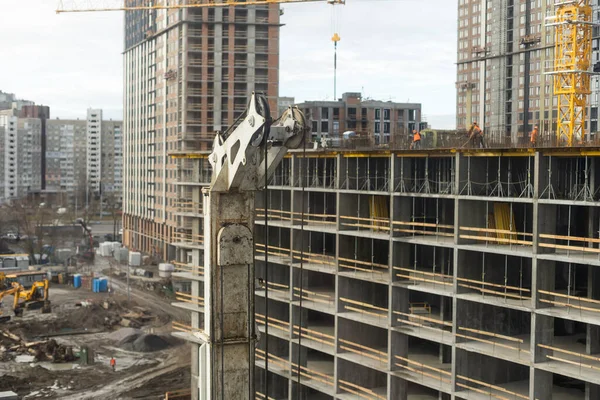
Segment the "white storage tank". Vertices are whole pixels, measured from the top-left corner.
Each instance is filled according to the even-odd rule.
[[[174,265],[169,263],[160,263],[158,267],[159,272],[160,271],[167,272],[173,272],[174,270]]]
[[[129,265],[132,266],[141,266],[142,260],[142,256],[140,252],[130,252],[129,255]]]
[[[112,242],[112,247],[113,253],[116,253],[121,247],[121,243],[119,242]]]

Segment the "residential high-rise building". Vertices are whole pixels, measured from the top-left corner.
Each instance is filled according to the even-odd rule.
[[[94,193],[100,193],[101,189],[102,163],[101,157],[102,149],[102,110],[94,109],[87,109],[87,116],[86,143],[86,177],[88,190]]]
[[[308,101],[297,105],[311,122],[311,130],[313,138],[328,137],[340,137],[345,131],[352,131],[373,139],[373,144],[389,144],[392,138],[399,135],[405,141],[412,129],[420,129],[421,117],[421,104],[415,103],[402,103],[378,101],[369,99],[363,99],[361,93],[344,93],[341,99],[334,101]]]
[[[48,190],[65,192],[70,196],[74,194],[85,197],[86,189],[92,195],[100,197],[100,188],[103,195],[111,194],[119,201],[122,197],[122,168],[123,162],[122,145],[122,121],[102,120],[102,110],[89,110],[86,120],[66,120],[56,119],[47,121],[46,180]],[[94,177],[88,181],[90,174]]]
[[[86,188],[87,148],[86,144],[87,132],[87,120],[66,120],[54,119],[47,122],[46,175],[46,180],[47,190],[58,191],[63,191],[69,193],[85,193]]]
[[[37,118],[18,118],[15,110],[0,111],[0,125],[2,129],[0,137],[0,185],[3,189],[0,193],[0,202],[23,197],[30,193],[41,191],[42,182],[41,173],[41,158],[42,127],[41,120]]]
[[[545,18],[554,15],[556,2],[552,0],[522,1],[504,0],[493,1],[484,0],[458,0],[457,88],[457,129],[465,129],[474,121],[478,121],[485,131],[506,138],[506,143],[517,144],[525,142],[534,125],[539,125],[541,133],[556,131],[557,101],[553,93],[553,75],[547,73],[553,71],[555,35],[554,29]],[[589,98],[589,108],[586,131],[595,134],[598,130],[598,96],[600,92],[598,77],[592,77],[592,94]],[[594,28],[593,51],[593,63],[599,61],[598,30]],[[594,9],[594,23],[598,20],[597,12],[600,8],[597,2],[591,2]]]
[[[180,199],[200,198],[200,182],[192,177],[199,173],[197,162],[192,159],[173,160],[170,155],[197,151],[211,148],[215,132],[233,125],[246,108],[250,94],[255,91],[265,93],[268,97],[273,115],[277,114],[280,15],[278,5],[249,7],[199,8],[126,12],[125,19],[124,123],[123,128],[124,243],[131,248],[159,254],[164,258],[174,257],[175,245],[170,248],[176,228],[189,229],[199,221],[183,221],[177,210]]]

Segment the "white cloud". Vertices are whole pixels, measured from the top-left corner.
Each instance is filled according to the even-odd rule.
[[[332,16],[333,7],[325,3],[293,4],[283,6],[285,13],[282,19],[280,57],[280,96],[293,96],[300,100],[333,98],[333,44],[330,39],[335,30],[343,37],[338,46],[338,96],[347,91],[361,91],[369,97],[387,100],[421,102],[426,115],[453,115],[455,111],[456,2],[445,0],[348,0],[346,6],[335,6],[336,16]],[[122,118],[122,92],[123,13],[55,14],[54,10],[58,0],[2,0],[3,8],[0,14],[0,47],[4,55],[0,67],[0,90],[17,93],[20,97],[51,106],[51,114],[62,118],[84,117],[87,107],[104,108],[109,117]]]

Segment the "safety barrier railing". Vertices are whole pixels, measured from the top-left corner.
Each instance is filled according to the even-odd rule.
[[[415,373],[424,377],[432,378],[432,379],[440,381],[440,383],[444,383],[451,384],[451,372],[424,364],[418,362],[401,356],[396,355],[393,357],[401,362],[394,362],[395,365],[407,371]]]
[[[178,272],[189,273],[193,275],[202,276],[204,275],[204,267],[202,266],[193,266],[186,263],[179,262],[175,261],[171,261],[171,265],[173,263],[175,272]]]
[[[439,273],[422,271],[421,270],[399,267],[393,267],[394,270],[399,271],[399,273],[395,273],[396,277],[406,279],[413,282],[415,284],[422,283],[426,283],[443,285],[450,288],[453,284],[453,276]]]
[[[376,318],[379,322],[383,322],[387,321],[388,313],[388,309],[386,308],[380,307],[354,300],[346,298],[341,297],[339,299],[342,303],[346,303],[343,307],[346,311],[356,312],[365,316]]]
[[[476,341],[480,343],[491,345],[495,348],[498,347],[504,349],[512,350],[529,355],[530,353],[529,349],[529,344],[527,344],[521,339],[486,331],[459,326],[458,331],[465,333],[456,333],[456,337],[459,337],[468,340]],[[505,341],[510,343],[501,343],[492,339],[497,339]],[[479,336],[484,336],[490,339],[484,339]]]
[[[459,387],[470,390],[489,397],[501,400],[510,400],[518,398],[523,399],[529,399],[529,396],[528,396],[509,390],[497,385],[493,385],[479,380],[472,379],[462,375],[457,375],[457,380],[459,379],[469,383],[478,385],[481,387],[476,387],[468,384],[459,382],[457,381],[456,384]],[[493,390],[503,393],[499,394],[491,391]],[[504,396],[506,395],[513,396],[512,398]],[[482,389],[482,387],[487,389],[488,390]]]
[[[538,293],[549,296],[557,297],[566,300],[562,301],[552,300],[541,298],[538,301],[549,304],[553,304],[555,306],[571,308],[585,311],[589,311],[593,312],[600,313],[600,300],[593,299],[575,296],[554,292],[542,290],[538,290]],[[573,301],[580,303],[578,304],[574,304],[570,302]],[[597,308],[591,307],[593,305],[597,305]]]
[[[173,237],[174,241],[178,241],[183,242],[194,244],[203,244],[203,237],[205,236],[198,234],[194,234],[183,232],[174,232]]]
[[[541,344],[537,344],[538,347],[558,353],[560,353],[564,356],[559,357],[555,355],[546,355],[546,358],[550,359],[550,360],[562,362],[567,364],[576,366],[579,368],[583,368],[588,369],[594,371],[600,371],[600,365],[593,365],[589,364],[590,361],[600,362],[600,358],[590,355],[575,352],[547,345]],[[564,358],[570,356],[575,357],[575,360],[566,358]],[[586,363],[583,361],[587,361],[588,363]]]
[[[338,382],[338,387],[342,390],[349,393],[353,394],[363,399],[370,400],[386,400],[386,397],[376,393],[372,389],[366,388],[356,384],[340,379]]]
[[[268,248],[268,254],[270,255],[287,258],[291,258],[290,253],[290,249],[276,246],[269,245]],[[265,255],[265,248],[266,248],[265,244],[257,243],[255,244],[256,248],[256,253]]]
[[[172,326],[173,330],[192,334],[195,333],[203,333],[204,331],[205,330],[199,328],[195,328],[189,325],[181,323],[176,321],[172,321]]]
[[[350,269],[356,272],[364,272],[374,274],[380,278],[387,276],[388,266],[389,265],[370,262],[353,259],[338,257],[338,264],[340,269],[345,268]]]
[[[289,334],[289,330],[290,326],[289,322],[281,320],[271,317],[266,318],[264,314],[256,313],[255,315],[257,323],[261,325],[266,325],[268,319],[269,328],[273,328],[283,332],[287,335]]]
[[[202,214],[202,203],[183,200],[178,200],[173,202],[173,206],[174,206],[177,212],[193,213],[198,214]]]
[[[394,225],[393,232],[406,233],[414,235],[422,235],[435,236],[450,237],[454,236],[454,225],[449,225],[434,223],[399,221],[392,221],[393,227]]]
[[[284,371],[290,371],[290,362],[287,360],[269,353],[267,353],[263,350],[257,348],[255,352],[256,359],[264,361],[268,358],[269,362],[269,367],[271,368],[275,366]]]
[[[592,253],[600,253],[600,243],[600,238],[593,238],[563,235],[543,234],[539,234],[540,242],[539,247],[550,248],[557,250],[567,250],[567,252],[574,251]],[[567,244],[561,244],[542,242],[549,240],[556,241],[565,243]],[[575,245],[570,242],[576,242]],[[593,248],[589,245],[595,246]]]
[[[295,301],[301,298],[305,301],[316,302],[314,303],[322,304],[333,307],[335,303],[334,295],[325,294],[312,291],[304,288],[294,287],[293,290],[293,296]]]
[[[183,400],[191,399],[191,389],[181,389],[183,390],[165,392],[165,395],[164,400],[170,400],[174,399]]]
[[[298,263],[300,262],[312,264],[317,264],[330,269],[335,269],[337,264],[334,256],[325,255],[316,253],[304,252],[297,250],[293,250],[293,262]]]
[[[202,297],[192,295],[187,293],[179,292],[175,292],[175,296],[176,300],[184,302],[201,307],[205,306],[204,305],[204,298]]]
[[[451,334],[450,330],[451,330],[453,325],[452,322],[445,321],[427,316],[401,312],[397,311],[393,311],[393,314],[400,317],[396,317],[396,321],[404,325],[420,329],[425,329],[429,331],[433,331],[441,333],[446,333]]]
[[[276,400],[275,398],[271,397],[259,392],[255,392],[255,400]]]
[[[339,338],[338,341],[340,344],[340,349],[356,354],[360,356],[365,357],[378,362],[385,364],[387,363],[388,356],[387,352],[385,352],[347,340]]]
[[[335,337],[318,331],[298,326],[299,325],[293,325],[294,330],[293,331],[294,335],[300,336],[301,335],[304,340],[304,338],[318,342],[324,345],[331,346],[335,346]]]
[[[355,228],[359,231],[362,229],[366,229],[376,231],[389,232],[391,228],[391,223],[389,218],[371,218],[348,216],[340,216],[340,225],[343,227]]]
[[[273,294],[277,296],[288,298],[289,296],[289,286],[287,285],[274,282],[270,281],[268,281],[265,286],[264,280],[261,287],[261,289],[268,289],[268,292]]]
[[[519,300],[524,300],[528,301],[531,299],[530,295],[525,295],[531,293],[530,289],[508,285],[505,285],[482,281],[464,278],[457,278],[458,286],[473,290],[479,291],[483,295],[488,294],[502,297],[506,297]]]
[[[528,232],[520,232],[509,230],[460,226],[459,229],[459,238],[466,239],[495,244],[532,246],[533,234]]]
[[[328,386],[333,387],[334,385],[334,380],[333,376],[328,375],[324,373],[314,370],[304,366],[299,366],[295,363],[291,363],[292,367],[292,373],[298,375],[298,374],[302,377],[312,380],[320,382]]]
[[[335,214],[323,214],[305,213],[280,210],[268,209],[268,215],[271,220],[289,221],[294,224],[303,222],[307,224],[312,224],[310,223],[329,225],[335,226],[336,224],[335,218],[337,218]],[[264,218],[265,214],[265,208],[257,208],[257,218]]]
[[[410,314],[431,314],[431,306],[426,302],[410,302],[409,305],[409,310]]]

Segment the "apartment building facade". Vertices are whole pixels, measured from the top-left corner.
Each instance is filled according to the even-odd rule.
[[[102,194],[114,196],[117,201],[121,201],[123,184],[122,121],[102,120],[102,110],[92,109],[87,111],[87,119],[77,120],[68,120],[56,119],[47,121],[46,180],[48,191],[64,192],[71,197],[75,194],[84,198],[87,190],[89,195],[98,197]]]
[[[278,5],[271,6],[180,9],[127,12],[125,18],[125,59],[123,149],[124,243],[130,247],[168,258],[169,245],[173,240],[176,229],[182,226],[181,216],[176,212],[182,199],[199,198],[200,187],[180,182],[198,173],[198,167],[193,160],[175,160],[168,155],[183,151],[195,151],[211,148],[215,132],[231,126],[246,108],[249,96],[254,91],[265,93],[268,97],[273,116],[277,114],[280,15]]]
[[[267,191],[257,192],[255,225],[256,321],[261,333],[256,350],[256,398],[291,399],[460,400],[479,399],[583,400],[600,399],[600,377],[596,371],[600,349],[599,208],[600,158],[552,149],[524,152],[491,149],[483,153],[466,149],[444,148],[428,151],[388,151],[322,150],[292,151],[278,166]],[[192,341],[192,347],[201,344],[205,310],[203,240],[201,229],[180,239],[175,262],[174,278],[192,282],[190,289],[177,293],[174,305],[191,312],[191,323],[172,322],[177,335]],[[191,220],[203,221],[202,205],[191,200],[180,211]],[[192,398],[198,399],[197,358],[192,357]],[[208,185],[210,174],[198,178]],[[588,179],[580,180],[586,169]]]
[[[555,11],[555,0],[518,1],[510,0],[458,0],[457,87],[457,129],[466,129],[475,119],[489,132],[497,132],[506,136],[514,143],[524,142],[534,125],[539,125],[541,131],[555,131],[557,99],[553,94],[553,76],[547,73],[553,71],[555,38],[553,27],[547,25],[546,17],[553,16]],[[591,76],[591,93],[585,131],[594,134],[598,131],[598,114],[600,83],[598,76]],[[598,28],[593,29],[593,52],[592,63],[596,65],[600,61]],[[599,6],[597,1],[591,1],[594,22],[598,21]]]
[[[340,138],[344,132],[352,131],[362,136],[372,137],[375,144],[389,144],[394,136],[401,136],[404,141],[412,130],[421,128],[421,104],[415,103],[402,103],[378,101],[369,99],[363,99],[361,93],[344,93],[339,101],[307,101],[297,105],[311,122],[311,130],[313,139],[328,138]]]
[[[0,111],[0,127],[2,128],[0,140],[0,185],[3,189],[0,193],[0,202],[21,198],[32,192],[39,192],[42,187],[41,165],[42,159],[41,155],[42,141],[42,124],[40,119],[34,118],[18,118],[14,110]]]

